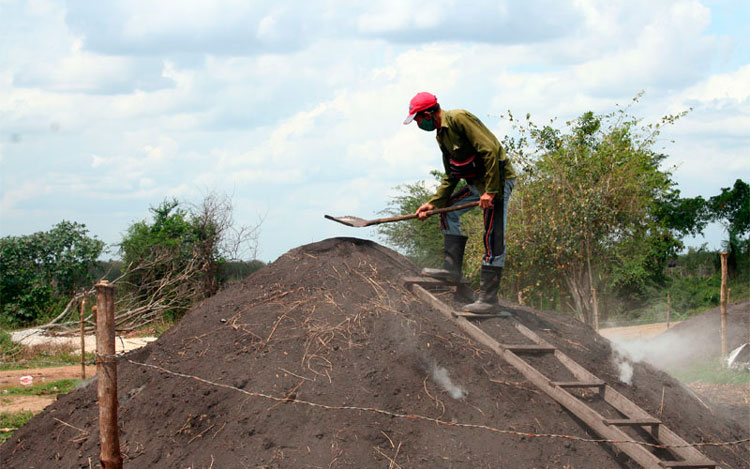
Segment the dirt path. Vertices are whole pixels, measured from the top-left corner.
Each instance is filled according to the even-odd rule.
[[[38,396],[11,396],[3,393],[4,389],[21,386],[20,377],[29,376],[33,377],[32,384],[37,384],[65,379],[78,379],[82,377],[80,364],[58,367],[35,368],[0,371],[0,412],[17,412],[27,410],[36,414],[56,400],[56,396],[52,395]],[[15,332],[17,340],[29,346],[54,344],[80,347],[80,337],[62,337],[48,336],[34,330]],[[153,337],[124,338],[118,337],[116,341],[116,349],[118,353],[132,350],[142,347],[157,339]],[[94,336],[86,336],[86,347],[87,351],[95,350],[96,345]],[[96,366],[86,366],[86,378],[90,378],[96,375]]]
[[[30,411],[36,414],[56,400],[56,396],[52,395],[38,396],[10,396],[3,393],[4,389],[20,386],[20,377],[25,376],[33,376],[32,384],[37,384],[65,379],[81,379],[81,365],[71,365],[73,366],[0,371],[0,412],[9,412]],[[96,366],[86,366],[86,378],[94,377],[96,371]]]
[[[647,339],[663,333],[668,330],[666,321],[660,323],[656,323],[640,325],[605,328],[599,329],[599,334],[611,340],[624,340]],[[673,327],[680,322],[671,322],[669,327]]]
[[[16,387],[20,385],[20,378],[23,376],[32,376],[33,380],[33,384],[36,384],[64,379],[81,379],[81,365],[70,365],[72,366],[41,368],[0,371],[0,390],[10,387]],[[96,366],[86,366],[86,378],[94,376],[96,372]]]
[[[0,412],[8,412],[13,413],[23,411],[30,411],[35,414],[41,411],[56,400],[56,396],[10,396],[4,397],[0,394]]]

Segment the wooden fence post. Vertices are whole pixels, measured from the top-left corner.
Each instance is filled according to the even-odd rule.
[[[96,284],[97,296],[97,360],[98,394],[100,429],[100,460],[103,469],[122,469],[123,465],[119,442],[118,425],[117,370],[115,356],[114,289],[105,279]]]
[[[82,380],[86,380],[85,357],[85,318],[86,296],[84,296],[81,301],[80,308],[80,336],[81,350],[81,372]]]
[[[669,290],[667,293],[667,301],[666,322],[666,328],[668,329],[670,328],[671,312],[671,298]]]
[[[726,360],[728,356],[728,352],[726,336],[727,320],[726,300],[727,298],[727,252],[720,253],[721,259],[721,279],[722,277],[721,286],[720,306],[721,316],[721,352],[722,366],[726,367]]]

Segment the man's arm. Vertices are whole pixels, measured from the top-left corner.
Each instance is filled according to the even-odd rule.
[[[433,210],[436,208],[442,208],[446,207],[449,199],[459,180],[449,175],[451,173],[446,172],[435,195],[429,199],[426,203],[420,206],[415,212],[420,220],[426,220],[428,217],[425,212],[429,210]]]
[[[459,179],[451,175],[446,167],[446,172],[434,196],[429,199],[427,203],[433,205],[437,208],[443,208],[447,206],[449,199],[458,183]]]

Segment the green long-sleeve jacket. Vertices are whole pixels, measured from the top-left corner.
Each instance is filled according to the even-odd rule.
[[[445,175],[436,193],[428,202],[438,208],[443,208],[447,206],[448,201],[460,179],[450,174],[449,161],[452,157],[456,161],[465,161],[473,155],[481,159],[484,174],[478,174],[476,178],[468,179],[468,183],[475,186],[480,193],[502,193],[502,186],[504,179],[516,178],[516,174],[504,150],[495,136],[476,116],[465,110],[441,110],[441,126],[438,130],[436,138],[442,153]],[[499,174],[502,166],[504,175]]]

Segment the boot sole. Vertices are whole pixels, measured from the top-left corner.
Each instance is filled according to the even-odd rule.
[[[445,274],[437,273],[431,274],[424,271],[419,272],[421,276],[435,279],[449,281],[454,282],[458,282],[461,278],[461,276],[456,276],[452,274],[446,273]]]
[[[513,316],[509,313],[504,311],[500,311],[495,313],[476,313],[464,311],[455,311],[453,315],[457,317],[474,318],[509,318]]]

